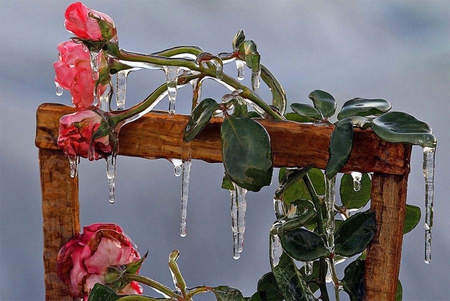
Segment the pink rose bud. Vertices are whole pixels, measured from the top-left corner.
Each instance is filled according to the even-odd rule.
[[[112,131],[108,126],[106,121],[103,116],[101,110],[94,108],[90,110],[81,111],[71,114],[65,115],[60,118],[60,127],[59,131],[58,144],[69,157],[79,156],[91,160],[96,160],[107,157],[112,153],[117,142],[111,133]]]
[[[82,2],[74,2],[66,9],[65,16],[65,22],[64,24],[66,29],[74,34],[80,39],[94,41],[108,41],[117,42],[117,34],[114,22],[113,22],[112,18],[105,14],[88,8]]]
[[[95,283],[108,284],[104,279],[109,279],[108,274],[108,270],[112,268],[123,268],[125,265],[139,261],[140,257],[137,248],[131,240],[123,231],[120,226],[113,224],[109,224],[97,223],[83,228],[85,233],[77,235],[69,241],[60,249],[57,259],[57,272],[62,281],[68,285],[69,291],[72,297],[83,298],[86,300]],[[143,289],[136,281],[131,281],[117,291],[118,294],[143,294]]]
[[[93,78],[89,52],[84,50],[82,44],[76,43],[70,40],[59,44],[57,48],[59,52],[59,61],[54,63],[55,74],[55,81],[63,88],[70,91],[72,98],[72,103],[77,110],[82,110],[92,105],[94,101],[95,80]],[[98,57],[100,72],[106,71],[109,73],[105,57],[102,52]],[[97,88],[97,95],[102,95],[107,88],[107,84],[100,83]]]

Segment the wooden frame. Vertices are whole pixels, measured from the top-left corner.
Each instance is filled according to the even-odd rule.
[[[377,226],[375,237],[369,247],[366,262],[365,284],[366,300],[395,300],[400,264],[406,201],[407,182],[411,152],[411,145],[387,143],[381,140],[370,130],[356,130],[354,136],[354,147],[349,161],[341,171],[373,172],[371,209],[375,211]],[[70,177],[69,162],[57,145],[59,126],[59,118],[63,115],[73,112],[73,108],[56,104],[42,104],[37,111],[37,120],[36,145],[39,149],[42,201],[44,244],[44,257],[46,300],[70,300],[66,286],[60,280],[56,273],[56,256],[61,246],[80,230],[79,220],[78,179]],[[119,155],[153,158],[190,158],[213,162],[221,162],[220,124],[222,118],[213,118],[200,135],[190,143],[183,142],[182,133],[189,116],[177,115],[169,116],[164,112],[152,112],[132,123],[126,125],[121,129]],[[292,167],[312,165],[318,168],[324,169],[328,159],[328,145],[333,126],[320,126],[283,121],[260,120],[270,135],[273,146],[274,167],[288,166]]]

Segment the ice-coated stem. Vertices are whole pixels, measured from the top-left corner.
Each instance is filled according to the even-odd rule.
[[[327,218],[325,224],[325,232],[327,240],[327,246],[330,252],[334,252],[334,242],[335,220],[335,186],[336,176],[334,176],[330,179],[324,174],[325,184],[325,202],[327,213]]]
[[[231,210],[232,223],[233,241],[233,258],[238,259],[240,256],[240,254],[243,250],[245,227],[246,201],[246,196],[247,190],[233,183],[234,189],[230,190]]]
[[[122,70],[117,72],[116,75],[116,100],[117,110],[123,110],[125,109],[126,101],[126,95],[127,77],[131,70],[129,69],[127,70]]]
[[[431,243],[432,237],[433,215],[434,189],[435,158],[436,147],[423,147],[423,171],[425,182],[425,222],[424,226],[425,230],[425,256],[424,260],[428,265],[431,261]]]
[[[172,115],[175,113],[175,107],[177,92],[177,85],[179,68],[176,66],[165,66],[163,69],[165,73],[165,76],[167,87],[169,103],[169,114]]]
[[[182,178],[181,199],[180,222],[180,235],[181,237],[185,237],[187,233],[186,231],[187,221],[187,214],[188,198],[188,194],[190,178],[191,161],[190,159],[182,162]]]
[[[115,186],[116,166],[116,154],[111,154],[111,155],[107,157],[106,162],[107,164],[106,173],[108,181],[109,197],[109,203],[114,205],[115,201]]]

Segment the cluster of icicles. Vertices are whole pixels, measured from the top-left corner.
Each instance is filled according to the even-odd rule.
[[[169,107],[168,111],[170,115],[175,114],[175,107],[178,85],[177,87],[178,78],[181,68],[174,66],[159,67],[144,63],[133,63],[134,68],[117,72],[116,77],[116,102],[117,110],[125,110],[126,96],[127,76],[132,71],[143,69],[160,69],[164,70],[167,87],[167,92],[162,94],[149,110],[153,109],[167,94],[169,102]],[[423,172],[425,180],[425,263],[431,263],[431,244],[433,219],[435,157],[435,147],[423,147]],[[246,200],[247,190],[233,183],[234,189],[230,190],[233,243],[233,258],[239,259],[243,248],[245,228]],[[170,159],[174,166],[174,174],[181,177],[182,186],[181,191],[180,234],[183,238],[187,235],[186,227],[187,215],[188,193],[190,178],[191,160]],[[330,251],[334,251],[334,235],[335,227],[334,220],[335,188],[335,177],[329,179],[325,176],[326,187],[325,200],[327,211],[327,222],[325,226],[327,245]],[[109,202],[114,205],[115,199],[116,154],[114,153],[106,159],[107,166],[106,170],[109,192]],[[281,241],[277,235],[272,235],[270,244],[271,248],[270,254],[272,262],[276,266],[282,253]],[[113,92],[107,90],[104,94],[99,96],[94,93],[96,103],[100,103],[100,107],[104,110],[109,110],[109,95]],[[97,61],[98,53],[91,51],[91,64],[94,80],[98,79],[99,73]],[[71,177],[77,177],[77,166],[80,161],[79,157],[69,158]],[[245,62],[236,59],[237,77],[240,81],[244,79]],[[361,186],[361,173],[352,171],[354,190],[358,191]],[[252,88],[255,92],[260,86],[260,74],[252,71]],[[197,96],[200,100],[201,84],[198,80],[192,80],[191,85]],[[312,271],[312,262],[305,262],[305,272],[309,275]],[[216,73],[220,75],[223,68],[221,64],[211,61],[216,67]],[[56,82],[56,94],[61,97],[63,89]],[[279,200],[274,200],[275,211],[280,210],[281,204]],[[214,79],[232,91],[235,89],[220,81],[220,76]],[[261,109],[252,103],[248,103],[257,111],[262,113]],[[140,118],[143,114],[126,121],[130,122]],[[196,61],[201,64],[206,62]]]

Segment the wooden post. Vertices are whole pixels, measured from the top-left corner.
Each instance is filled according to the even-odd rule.
[[[395,300],[397,281],[399,273],[406,199],[407,180],[411,150],[410,145],[388,143],[381,140],[370,130],[355,129],[353,150],[348,162],[340,172],[359,171],[364,173],[373,172],[372,195],[371,209],[375,211],[377,226],[375,237],[368,250],[366,265],[365,281],[366,301]],[[67,300],[67,292],[55,272],[56,255],[60,247],[74,234],[79,232],[78,180],[70,178],[69,163],[57,145],[59,119],[62,115],[72,113],[74,108],[55,104],[42,104],[37,111],[37,122],[36,145],[40,150],[40,160],[44,224],[44,262],[46,282],[46,300]],[[134,156],[148,158],[181,158],[189,153],[192,159],[197,159],[209,162],[222,162],[220,135],[221,118],[213,118],[198,137],[189,143],[183,143],[182,133],[189,116],[175,115],[170,117],[167,113],[151,112],[138,120],[123,127],[119,136],[119,155]],[[271,137],[274,167],[301,167],[309,165],[322,169],[327,166],[329,138],[334,127],[265,120],[259,120]]]

